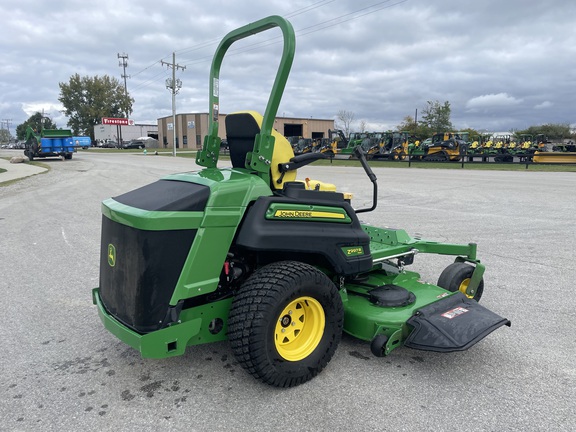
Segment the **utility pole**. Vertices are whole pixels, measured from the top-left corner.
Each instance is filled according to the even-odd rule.
[[[6,123],[6,129],[8,130],[8,134],[10,134],[10,122],[12,122],[12,119],[2,119],[2,123]],[[0,128],[1,130],[1,126]]]
[[[125,95],[128,99],[127,84],[127,78],[130,78],[130,76],[126,74],[126,67],[128,67],[128,54],[124,53],[119,53],[117,54],[119,61],[119,67],[123,67],[123,74],[120,76],[124,79],[124,83]],[[121,146],[122,144],[122,126],[118,124],[117,128],[118,132],[118,145]],[[131,113],[132,112],[127,112],[125,117],[129,118]]]
[[[10,131],[10,122],[13,120],[11,119],[2,119],[0,125],[0,130],[2,130],[4,129],[3,125],[6,124],[6,128],[8,133],[7,138],[7,143],[9,143],[11,138]],[[1,136],[0,139],[1,140],[2,140]]]
[[[125,95],[128,96],[127,87],[127,78],[130,78],[130,76],[126,74],[126,69],[128,66],[128,54],[124,53],[122,54],[118,53],[117,55],[119,60],[119,67],[123,67],[123,73],[121,76],[124,80]]]
[[[41,133],[44,128],[44,123],[46,118],[48,118],[48,115],[45,115],[44,108],[42,108],[42,111],[40,121],[40,128],[39,133]]]
[[[169,68],[172,68],[172,79],[166,79],[166,88],[171,90],[172,96],[172,111],[173,133],[173,156],[176,156],[176,140],[177,136],[176,129],[176,95],[181,87],[182,83],[180,79],[176,79],[175,74],[177,69],[185,70],[187,67],[176,64],[175,57],[175,52],[173,52],[173,59],[171,64],[163,61],[161,61],[161,65],[165,65]]]

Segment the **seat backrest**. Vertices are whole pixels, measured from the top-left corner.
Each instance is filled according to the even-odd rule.
[[[256,135],[260,132],[260,127],[255,118],[248,113],[242,113],[228,114],[225,119],[227,141],[229,149],[231,161],[234,168],[245,168],[247,153],[253,150]]]
[[[263,118],[262,115],[254,111],[243,111],[235,113],[228,114],[225,119],[227,140],[232,164],[233,168],[246,168],[246,157],[247,153],[253,151],[256,135],[260,133]],[[275,130],[272,130],[272,135],[275,139],[274,148],[270,169],[271,187],[275,189],[282,189],[285,182],[295,181],[297,175],[296,170],[287,172],[282,176],[278,168],[278,164],[289,162],[294,156],[293,148],[285,137]],[[277,182],[281,179],[280,183]]]

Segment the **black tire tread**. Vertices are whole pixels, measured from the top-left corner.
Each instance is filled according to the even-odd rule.
[[[455,262],[445,268],[439,277],[437,285],[449,291],[454,292],[458,291],[461,282],[467,278],[471,278],[474,271],[474,267],[468,264],[461,262]],[[482,278],[473,300],[479,301],[482,296],[484,288],[484,282]]]
[[[327,276],[312,266],[304,263],[293,261],[283,261],[265,266],[253,274],[242,286],[235,297],[229,314],[228,327],[228,336],[232,350],[239,364],[254,377],[268,384],[280,387],[292,387],[303,383],[313,378],[325,367],[330,360],[341,338],[343,321],[343,306],[337,288]],[[318,284],[329,288],[337,299],[335,302],[337,319],[339,328],[320,362],[314,367],[307,367],[303,373],[293,376],[279,373],[267,357],[266,342],[267,326],[261,323],[261,318],[278,305],[279,299],[285,296],[286,292],[303,280],[311,277]]]

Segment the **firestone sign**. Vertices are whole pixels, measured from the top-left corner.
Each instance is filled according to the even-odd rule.
[[[129,126],[127,125],[133,126],[134,124],[134,120],[132,120],[125,118],[113,118],[103,117],[102,120],[102,124],[105,125],[117,125],[121,126],[124,125]]]

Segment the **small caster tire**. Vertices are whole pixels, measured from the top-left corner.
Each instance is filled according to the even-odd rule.
[[[388,337],[386,335],[380,334],[379,333],[372,341],[370,347],[372,354],[377,357],[384,357],[386,354],[385,349],[386,351],[386,345],[388,341]]]

